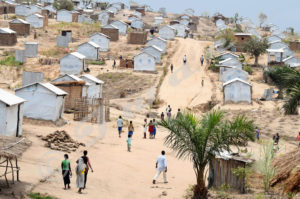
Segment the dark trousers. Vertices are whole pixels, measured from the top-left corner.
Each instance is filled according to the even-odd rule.
[[[84,175],[85,176],[84,181],[84,189],[86,186],[87,177],[88,173],[88,170],[87,170]]]

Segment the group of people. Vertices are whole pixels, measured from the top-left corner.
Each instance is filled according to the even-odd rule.
[[[200,61],[202,67],[204,63],[204,57],[203,54],[200,58]],[[183,60],[184,66],[187,62],[187,58],[186,55],[184,55]],[[170,66],[171,73],[173,73],[174,67],[174,66],[172,63]],[[202,81],[202,85],[203,87],[203,83]]]
[[[87,176],[90,168],[93,173],[92,165],[91,167],[90,161],[87,155],[89,153],[85,150],[83,153],[83,156],[79,158],[76,162],[77,164],[75,169],[76,175],[76,185],[78,189],[78,193],[82,193],[82,190],[86,188]],[[61,164],[62,173],[64,184],[64,189],[70,189],[70,182],[71,184],[70,178],[72,177],[71,162],[70,162],[68,154],[64,154],[64,159]]]

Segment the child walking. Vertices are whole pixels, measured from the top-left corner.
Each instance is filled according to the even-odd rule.
[[[131,152],[131,147],[132,139],[132,135],[128,135],[128,137],[126,141],[127,141],[127,146],[128,152]]]
[[[147,119],[144,119],[144,123],[143,127],[144,131],[144,139],[146,139],[147,125]]]

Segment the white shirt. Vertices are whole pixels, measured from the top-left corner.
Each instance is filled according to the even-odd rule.
[[[160,171],[165,171],[167,167],[167,161],[164,155],[160,155],[157,159],[157,169]]]
[[[123,125],[123,121],[120,117],[117,121],[117,125],[118,127],[122,127]]]

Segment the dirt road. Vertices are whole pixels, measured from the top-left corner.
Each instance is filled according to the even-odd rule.
[[[206,103],[211,99],[213,86],[208,77],[204,68],[200,63],[200,58],[203,53],[204,49],[207,45],[211,45],[211,42],[194,40],[195,39],[184,39],[178,38],[179,41],[177,46],[177,50],[171,58],[170,63],[174,65],[174,72],[169,71],[161,87],[159,96],[165,103],[165,105],[170,104],[174,111],[180,108],[192,107],[199,104]],[[183,65],[183,58],[185,54],[187,58],[187,63]],[[204,80],[204,87],[201,86],[201,81]]]

